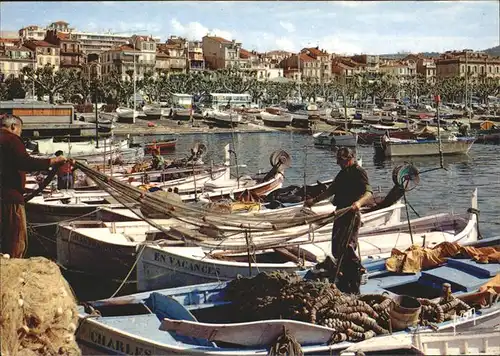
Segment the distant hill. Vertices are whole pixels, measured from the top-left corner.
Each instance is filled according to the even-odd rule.
[[[495,46],[497,47],[494,47],[484,50],[484,52],[491,55],[500,56],[500,46]]]

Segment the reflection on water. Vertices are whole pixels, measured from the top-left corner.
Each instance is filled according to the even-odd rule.
[[[413,163],[422,173],[419,186],[408,194],[408,199],[415,209],[421,215],[450,211],[463,212],[470,206],[470,197],[474,188],[478,187],[481,232],[486,236],[500,235],[500,163],[499,146],[483,145],[474,144],[468,155],[444,156],[444,169],[430,170],[440,167],[439,156],[425,157],[398,157],[387,159],[374,158],[374,149],[370,146],[361,146],[357,148],[357,157],[363,158],[363,166],[367,170],[372,186],[386,192],[393,186],[391,174],[394,167],[407,161]],[[273,151],[280,149],[287,151],[292,158],[292,165],[285,173],[285,185],[306,183],[310,184],[320,180],[330,179],[338,173],[334,151],[315,148],[313,144],[313,136],[288,132],[267,132],[261,133],[209,134],[182,135],[178,137],[176,151],[165,157],[185,157],[195,142],[200,141],[207,145],[208,152],[204,160],[207,164],[212,160],[216,163],[222,162],[224,157],[223,145],[230,144],[237,153],[238,163],[247,165],[239,170],[240,175],[266,171],[270,169],[269,157]]]

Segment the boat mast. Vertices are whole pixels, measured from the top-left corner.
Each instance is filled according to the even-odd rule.
[[[347,79],[345,75],[344,76],[342,93],[343,97],[343,101],[345,114],[344,122],[345,126],[345,130],[348,131],[348,126],[347,119],[348,121],[348,116],[347,112],[348,112],[347,108],[346,93],[346,83]]]
[[[301,88],[301,81],[300,64],[300,50],[297,56],[298,68],[298,74],[297,72],[298,78],[298,92],[300,103],[302,103]]]
[[[439,105],[441,100],[439,95],[435,95],[436,110],[436,114],[438,133],[438,147],[440,159],[440,167],[444,169],[442,145],[440,130],[441,128],[439,114]]]

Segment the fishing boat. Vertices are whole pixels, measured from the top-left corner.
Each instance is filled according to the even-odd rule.
[[[372,144],[380,139],[382,136],[387,135],[390,137],[402,139],[412,139],[417,137],[414,131],[405,127],[397,126],[399,125],[389,126],[376,124],[372,124],[367,127],[363,128],[359,130],[351,130],[357,133],[358,137],[358,142],[361,144]]]
[[[116,110],[117,117],[117,121],[119,122],[126,123],[135,123],[136,118],[139,116],[139,113],[133,109],[124,107],[118,107]]]
[[[266,111],[262,111],[260,114],[262,120],[266,126],[275,127],[285,127],[290,125],[292,121],[292,115],[286,112],[279,108],[267,108]]]
[[[314,141],[314,145],[317,147],[329,148],[346,146],[347,147],[355,147],[357,143],[358,137],[356,133],[353,133],[337,128],[329,132],[320,132],[313,134]]]
[[[332,224],[328,224],[314,231],[314,243],[310,233],[305,232],[302,236],[287,239],[287,234],[300,234],[292,230],[287,232],[268,234],[252,233],[253,250],[258,251],[250,268],[245,247],[247,235],[234,233],[229,237],[220,234],[217,242],[202,233],[205,229],[187,229],[183,227],[171,227],[169,235],[187,238],[197,239],[204,248],[198,247],[183,248],[179,247],[164,247],[152,244],[145,246],[138,263],[137,276],[139,291],[232,279],[237,275],[248,276],[253,275],[252,271],[295,270],[299,269],[300,265],[311,266],[325,259],[331,251],[331,234]],[[406,222],[361,227],[359,233],[359,251],[363,257],[373,259],[385,257],[395,248],[404,249],[414,244],[431,247],[445,241],[464,243],[477,241],[477,216],[473,213],[457,214],[443,213],[416,219]],[[307,258],[305,262],[298,258],[301,254]],[[220,246],[226,246],[225,252]],[[370,212],[365,218],[370,218]],[[269,247],[274,243],[275,247]],[[206,253],[207,249],[212,252]]]
[[[156,104],[145,104],[142,109],[145,115],[146,115],[146,119],[151,120],[159,120],[162,115],[162,109],[160,105]]]
[[[467,154],[476,139],[475,137],[457,137],[451,133],[446,136],[442,135],[441,139],[430,139],[426,138],[422,139],[418,138],[414,139],[400,139],[389,137],[386,135],[381,138],[380,142],[374,142],[374,149],[377,154],[382,154],[386,157],[401,156],[426,156],[439,155],[441,151],[444,155],[459,154]]]
[[[52,155],[59,150],[63,151],[67,155],[72,154],[74,157],[82,154],[101,153],[106,145],[108,148],[113,145],[112,139],[101,139],[98,143],[99,148],[95,147],[97,146],[95,141],[73,142],[54,142],[54,138],[52,136],[51,138],[32,140],[28,143],[27,148],[30,149],[40,155]]]
[[[128,214],[124,212],[117,212],[118,209],[103,207],[96,213],[97,217],[96,221],[84,220],[76,220],[60,223],[56,233],[58,262],[65,268],[93,275],[106,276],[117,279],[123,278],[131,269],[143,244],[157,244],[163,248],[167,246],[183,246],[187,254],[195,255],[200,253],[200,248],[190,246],[189,240],[183,241],[174,239],[164,232],[143,221],[139,221],[140,217],[127,209]],[[363,214],[362,218],[364,229],[399,222],[402,204],[395,205],[381,210]],[[283,216],[290,216],[300,212],[300,207],[283,208],[280,212],[263,210],[240,213],[243,222],[247,216],[262,216],[263,221],[268,216],[275,216],[279,214]],[[167,229],[174,228],[185,229],[194,227],[173,218],[153,219],[155,224]],[[283,264],[281,268],[277,268],[277,262],[274,266],[268,263],[256,268],[271,270],[285,268],[296,270],[300,268],[295,263]],[[314,211],[318,213],[330,212],[334,210],[333,205],[324,203],[314,207]],[[282,260],[283,256],[276,252],[277,260]],[[135,274],[128,282],[135,283]],[[107,215],[106,222],[98,219]],[[184,274],[179,270],[179,276],[185,278]],[[106,209],[110,214],[101,214]],[[247,269],[248,264],[243,264],[243,269]],[[131,221],[125,221],[129,216]],[[332,229],[331,225],[325,229]]]
[[[146,154],[150,154],[153,150],[159,150],[160,154],[174,150],[175,150],[177,139],[170,139],[170,140],[148,143],[145,144],[144,150]]]
[[[240,113],[229,111],[225,111],[213,110],[211,114],[211,117],[213,121],[217,126],[224,127],[236,127],[242,121],[242,117]]]
[[[172,110],[172,114],[171,118],[174,120],[185,121],[189,121],[192,117],[192,109],[181,107],[183,108],[173,108]]]
[[[296,342],[304,354],[325,355],[335,354],[355,345],[356,342],[334,337],[338,331],[325,324],[281,318],[272,319],[262,316],[254,321],[232,322],[240,316],[231,311],[233,305],[228,292],[232,282],[218,282],[158,290],[90,302],[78,307],[79,325],[76,337],[83,353],[116,354],[116,353],[161,355],[168,354],[199,355],[267,355],[278,338],[287,332],[288,339]],[[500,315],[500,304],[495,298],[488,304],[478,304],[484,293],[476,291],[491,282],[500,271],[499,263],[482,264],[468,258],[450,257],[439,265],[415,273],[399,274],[387,269],[385,260],[365,264],[368,274],[367,282],[361,288],[361,300],[380,299],[388,302],[388,314],[393,326],[392,336],[411,335],[417,331],[431,333],[435,330],[439,332],[460,331],[475,325],[480,325]],[[419,318],[430,318],[421,306],[442,303],[441,298],[459,299],[464,311],[461,316],[438,317],[432,326],[417,325]],[[500,246],[500,238],[492,238],[474,246]],[[383,342],[385,336],[379,333],[372,340]],[[463,301],[478,305],[474,309]],[[300,303],[295,310],[303,310]]]

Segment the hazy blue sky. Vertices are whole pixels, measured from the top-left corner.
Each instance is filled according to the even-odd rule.
[[[64,20],[79,30],[92,31],[133,32],[139,30],[165,39],[170,35],[177,35],[200,40],[207,32],[242,42],[245,49],[263,51],[278,49],[296,51],[305,46],[319,46],[331,52],[342,53],[386,53],[402,51],[439,51],[468,48],[479,50],[499,45],[499,1],[395,1],[379,2],[349,1],[325,2],[306,1],[296,2],[282,1],[276,2],[254,1],[188,2],[181,1],[147,2],[136,1],[78,2],[0,2],[2,31],[12,31],[31,24],[44,26],[54,21]]]

